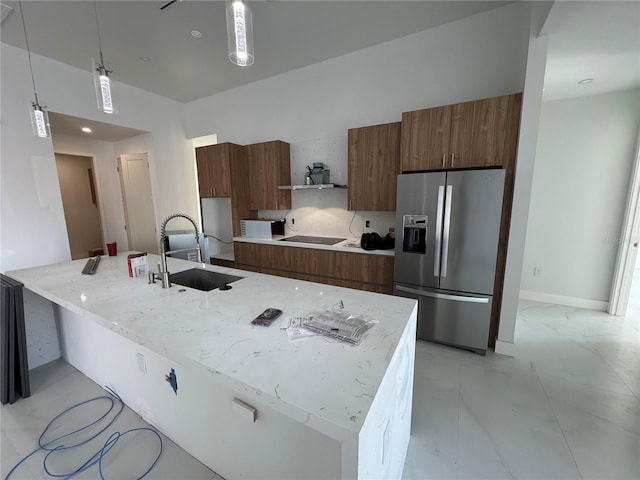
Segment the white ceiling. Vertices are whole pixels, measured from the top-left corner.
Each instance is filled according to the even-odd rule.
[[[232,65],[227,58],[226,29],[223,1],[182,1],[160,10],[169,0],[119,1],[98,0],[97,5],[105,61],[115,69],[113,79],[181,102],[187,102],[269,77],[495,8],[511,2],[468,1],[310,1],[252,1],[256,62],[245,68]],[[640,86],[640,1],[555,1],[541,33],[550,37],[544,96],[546,101],[607,92]],[[34,52],[89,71],[91,58],[97,56],[98,48],[93,2],[84,0],[70,1],[41,1],[27,0],[23,5],[30,46]],[[17,1],[1,0],[15,9],[1,25],[1,41],[24,48],[24,36]],[[106,131],[101,138],[99,125],[93,136],[98,139],[113,138],[114,131]],[[582,78],[595,78],[590,85],[577,85]],[[69,120],[63,125],[66,131],[79,128],[79,123],[72,127]],[[202,38],[193,38],[191,30],[202,31]],[[56,116],[52,126],[57,129],[61,119]],[[142,56],[151,58],[150,62],[140,61]],[[129,137],[142,132],[133,131]]]
[[[511,2],[495,1],[248,1],[253,14],[255,62],[251,67],[237,67],[228,61],[225,9],[224,1],[182,1],[160,10],[169,1],[115,1],[99,0],[97,6],[105,62],[114,68],[113,79],[181,102],[188,102],[248,83],[263,79],[495,8]],[[93,1],[34,1],[22,2],[30,47],[33,52],[90,71],[91,57],[97,57],[99,51]],[[17,1],[1,0],[15,9],[2,25],[1,42],[26,48]],[[201,39],[191,36],[193,29],[202,32]],[[151,58],[147,64],[140,57]]]
[[[640,87],[640,1],[556,1],[553,6],[541,33],[549,36],[549,51],[545,79],[544,100],[554,100],[589,95]],[[593,77],[593,83],[578,86],[577,81]]]

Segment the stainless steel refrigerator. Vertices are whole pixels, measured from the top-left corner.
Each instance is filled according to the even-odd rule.
[[[479,169],[406,174],[398,176],[397,194],[394,295],[418,299],[418,338],[460,347],[484,354],[487,349],[504,186],[504,169]]]

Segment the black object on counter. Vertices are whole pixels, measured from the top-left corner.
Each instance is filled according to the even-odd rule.
[[[365,250],[375,250],[380,248],[382,241],[382,239],[378,233],[373,232],[369,233],[363,233],[361,237],[361,247]]]
[[[28,366],[23,297],[23,285],[19,282],[0,273],[1,297],[2,310],[0,317],[0,351],[2,358],[2,362],[0,374],[0,399],[2,404],[9,403],[13,404],[19,396],[26,398],[30,396],[29,370]]]
[[[379,249],[383,250],[387,250],[394,249],[395,247],[395,235],[392,233],[387,233],[382,239]]]

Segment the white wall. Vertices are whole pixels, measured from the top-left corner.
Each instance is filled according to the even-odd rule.
[[[609,297],[624,212],[640,123],[640,89],[586,97],[543,103],[534,175],[521,287],[523,296],[543,300],[545,295],[554,302],[573,304],[580,301],[595,302],[605,308]],[[534,266],[543,269],[543,276],[534,276]]]
[[[70,256],[62,205],[55,167],[52,140],[33,137],[26,100],[33,97],[26,51],[1,43],[1,120],[2,124],[1,169],[0,267],[2,271],[69,260]],[[162,219],[172,212],[181,211],[196,216],[197,212],[193,149],[184,132],[181,104],[133,87],[117,84],[117,101],[119,113],[111,117],[96,110],[91,73],[36,55],[32,55],[33,65],[39,96],[51,111],[142,130],[150,132],[150,154],[151,181],[156,197],[158,218]]]

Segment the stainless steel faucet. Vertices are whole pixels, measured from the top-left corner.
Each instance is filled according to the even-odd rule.
[[[199,243],[199,236],[197,224],[190,216],[181,213],[170,214],[162,223],[160,236],[161,250],[161,264],[159,267],[159,273],[154,275],[153,271],[149,273],[149,282],[154,284],[156,278],[160,279],[162,283],[162,288],[167,288],[171,287],[167,265],[167,261],[166,256],[167,254],[191,251],[195,250],[198,263],[202,261],[201,255],[201,251]],[[166,251],[165,249],[166,231],[166,225],[172,218],[181,217],[186,219],[191,222],[194,228],[196,244],[194,248],[190,248]]]

